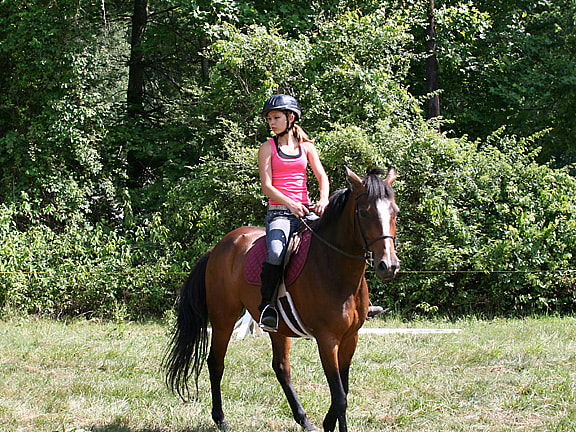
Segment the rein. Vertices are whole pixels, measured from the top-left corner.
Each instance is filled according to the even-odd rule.
[[[369,267],[373,267],[374,265],[373,252],[368,248],[377,241],[388,238],[393,239],[394,247],[396,247],[397,241],[396,236],[386,235],[379,236],[373,239],[369,243],[366,239],[363,228],[360,223],[359,216],[358,206],[357,202],[358,198],[367,193],[365,192],[355,197],[355,221],[359,228],[365,254],[363,256],[351,254],[335,246],[322,237],[311,228],[305,220],[305,217],[300,220],[316,239],[317,239],[327,246],[341,254],[349,258],[358,259],[363,259]]]
[[[312,234],[313,236],[327,246],[345,256],[349,258],[357,259],[361,259],[365,260],[367,264],[370,264],[369,261],[372,258],[370,250],[370,258],[366,255],[363,256],[350,254],[332,244],[323,238],[308,225],[308,224],[303,217],[301,221],[305,226]]]

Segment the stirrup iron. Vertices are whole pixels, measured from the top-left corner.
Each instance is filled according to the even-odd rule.
[[[265,307],[261,313],[259,323],[259,327],[264,330],[268,332],[277,332],[279,319],[278,310],[273,306],[269,304]],[[271,311],[274,311],[275,315],[275,322],[273,326],[269,323],[267,324],[262,321],[263,317],[268,309],[270,308]],[[270,318],[272,317],[267,317]]]

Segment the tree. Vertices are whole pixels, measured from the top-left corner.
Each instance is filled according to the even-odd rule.
[[[148,19],[148,0],[134,0],[134,9],[132,18],[129,69],[129,76],[127,93],[128,113],[131,117],[144,112],[144,85],[145,69],[143,43],[143,39]]]
[[[103,163],[103,157],[107,152],[100,153],[104,118],[113,98],[109,99],[105,82],[115,73],[114,67],[97,71],[105,61],[109,51],[115,52],[112,46],[96,43],[102,29],[102,15],[98,5],[84,5],[81,9],[77,2],[60,0],[48,7],[42,2],[27,2],[24,8],[20,0],[2,2],[0,13],[0,28],[2,73],[0,77],[0,163],[0,202],[20,204],[22,210],[16,218],[22,230],[40,221],[57,230],[67,223],[76,223],[91,214],[114,193],[110,183],[110,177],[115,165]]]
[[[500,127],[506,127],[509,133],[526,137],[544,130],[549,131],[538,138],[534,145],[542,147],[539,162],[553,161],[559,167],[576,161],[573,139],[576,129],[576,33],[576,4],[569,0],[553,0],[545,2],[532,2],[525,0],[516,0],[503,3],[491,0],[476,0],[460,2],[446,2],[437,9],[438,58],[441,70],[444,117],[452,121],[452,134],[457,135],[465,134],[473,138],[485,138]]]
[[[434,0],[429,0],[427,14],[428,24],[425,31],[426,72],[427,92],[430,96],[428,103],[428,109],[427,116],[429,119],[441,116],[440,115],[440,104],[438,90],[438,63],[436,55],[435,17],[435,5]]]

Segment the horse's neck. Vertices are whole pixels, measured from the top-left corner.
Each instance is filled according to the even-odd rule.
[[[364,256],[364,249],[356,225],[354,217],[354,209],[346,208],[338,220],[331,224],[325,227],[319,235],[334,247],[332,248],[327,248],[326,253],[331,255],[334,262],[340,262],[346,270],[357,269],[358,274],[363,274],[364,270],[364,261],[358,258]],[[338,268],[333,270],[337,272],[341,269]],[[346,256],[353,255],[354,257]]]
[[[363,250],[361,242],[358,236],[358,232],[356,228],[353,196],[351,196],[348,203],[337,221],[330,226],[328,235],[335,244],[339,244],[342,249],[352,254],[362,254]]]

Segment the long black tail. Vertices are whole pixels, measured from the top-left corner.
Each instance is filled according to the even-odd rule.
[[[198,378],[207,355],[208,343],[208,315],[206,303],[206,287],[205,280],[206,268],[210,253],[210,251],[199,259],[187,280],[180,290],[177,320],[169,348],[163,363],[166,370],[166,385],[186,402],[190,397],[188,382],[191,374],[193,374],[197,393],[198,391]]]

